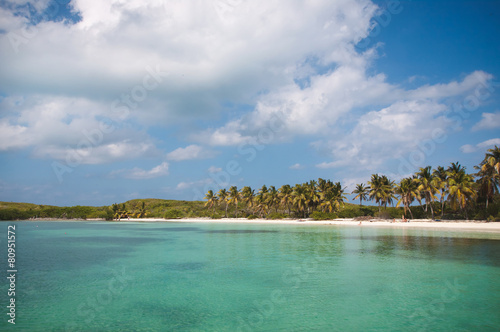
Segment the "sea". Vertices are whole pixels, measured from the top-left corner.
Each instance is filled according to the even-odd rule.
[[[489,233],[357,226],[287,225],[226,223],[118,222],[55,222],[18,221],[0,223],[0,331],[331,331],[500,331],[500,233]]]

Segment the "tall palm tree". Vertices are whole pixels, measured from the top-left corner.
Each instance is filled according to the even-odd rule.
[[[383,200],[384,206],[386,209],[388,204],[394,205],[393,204],[393,200],[396,199],[395,192],[395,181],[389,180],[387,176],[383,175],[382,179],[383,181],[384,195]]]
[[[286,184],[286,185],[281,186],[279,190],[279,197],[281,206],[282,206],[287,209],[289,215],[291,215],[291,211],[290,206],[292,202],[292,193],[293,191],[290,185]]]
[[[381,206],[387,207],[387,203],[388,204],[392,203],[393,199],[395,199],[394,192],[394,185],[395,185],[394,181],[389,180],[385,175],[380,176],[377,174],[372,174],[371,179],[368,183],[370,187],[370,193],[369,195],[370,199],[374,199],[379,206],[379,213],[381,210]]]
[[[308,204],[308,199],[305,186],[300,184],[296,184],[293,189],[292,195],[293,199],[293,203],[299,213],[302,212],[303,216],[304,217],[305,217],[305,213],[307,202]]]
[[[266,197],[269,207],[272,208],[274,207],[276,212],[278,211],[279,203],[279,193],[275,186],[270,186],[267,193]]]
[[[484,158],[479,167],[474,167],[480,171],[476,174],[479,178],[480,189],[480,193],[485,196],[486,200],[486,209],[488,209],[488,203],[490,199],[492,199],[495,194],[499,192],[500,180],[500,148],[496,146],[492,149],[488,149],[486,154]]]
[[[268,208],[266,198],[264,193],[260,192],[255,196],[254,203],[254,204],[258,213],[261,219],[263,216],[263,214],[267,214],[267,210]]]
[[[247,210],[250,209],[250,210],[253,214],[254,200],[254,190],[250,189],[252,188],[248,186],[246,186],[242,188],[241,193],[241,198],[244,203],[245,203]]]
[[[339,181],[321,193],[321,201],[320,206],[322,206],[324,211],[327,210],[330,212],[339,210],[344,204],[344,201],[346,198],[344,194],[344,190]]]
[[[238,207],[239,197],[240,199],[240,194],[236,186],[232,186],[229,190],[229,203],[234,203],[235,207],[235,218],[237,218]]]
[[[465,173],[465,168],[455,173],[453,173],[448,182],[449,189],[449,193],[448,198],[450,202],[450,206],[455,210],[458,208],[464,212],[467,219],[468,217],[467,205],[476,198],[477,194],[475,188],[475,184],[471,175]]]
[[[228,216],[227,214],[228,204],[228,200],[229,194],[227,190],[223,188],[224,189],[220,189],[217,196],[218,196],[219,204],[223,202],[225,205],[225,218],[229,217]]]
[[[410,212],[411,219],[413,219],[413,215],[410,206],[418,194],[418,190],[416,182],[411,178],[403,178],[400,182],[396,187],[396,191],[400,198],[397,203],[396,207],[399,207],[402,202],[404,209],[404,213],[406,216],[406,211]]]
[[[213,190],[209,190],[205,196],[205,198],[207,201],[204,205],[209,207],[207,208],[213,208],[213,214],[215,214],[215,208],[217,204],[218,199],[216,195],[214,194]]]
[[[351,194],[358,194],[352,199],[355,200],[359,198],[360,202],[360,206],[362,206],[362,201],[364,200],[366,201],[368,197],[370,188],[369,186],[365,186],[364,183],[360,183],[362,184],[356,184],[356,186],[355,190],[352,191]]]
[[[316,206],[320,204],[320,198],[319,194],[317,190],[317,183],[315,180],[311,180],[311,181],[305,184],[306,191],[308,199],[307,203],[308,213],[310,213],[315,210]]]
[[[425,211],[427,212],[430,205],[432,219],[434,219],[434,212],[433,208],[432,203],[436,197],[435,196],[436,191],[437,193],[437,189],[434,184],[432,175],[431,166],[427,166],[427,167],[422,168],[422,166],[416,174],[417,189],[422,193],[425,200],[426,206]]]
[[[447,181],[448,179],[448,174],[445,168],[441,166],[438,166],[433,172],[433,179],[434,185],[436,189],[440,190],[441,214],[441,218],[443,218],[444,214],[445,202],[445,198],[448,191]]]
[[[382,177],[377,174],[371,174],[371,179],[368,183],[368,184],[370,188],[369,196],[371,200],[375,200],[375,201],[379,206],[379,213],[381,210],[381,203],[383,199],[384,194]]]
[[[480,171],[474,175],[480,178],[477,180],[479,193],[483,198],[484,196],[486,202],[485,207],[487,211],[488,209],[489,201],[493,199],[494,195],[499,192],[499,186],[498,175],[493,167],[490,166],[486,167],[480,167],[480,168],[476,166]]]
[[[482,163],[481,164],[482,167],[486,165],[490,165],[488,166],[491,167],[495,170],[497,175],[500,174],[500,148],[497,146],[493,147],[495,148],[489,149],[488,149],[484,159]]]

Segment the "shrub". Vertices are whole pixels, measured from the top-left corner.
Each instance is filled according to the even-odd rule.
[[[252,215],[249,215],[248,214],[247,219],[251,219],[249,220],[254,219],[258,219],[258,216],[251,214]]]
[[[271,213],[265,217],[267,218],[265,219],[282,219],[287,217],[288,216],[283,213],[279,213],[273,212],[275,213]]]
[[[338,216],[334,213],[331,213],[319,211],[315,211],[311,214],[311,218],[315,220],[327,220],[336,219],[337,217]]]
[[[382,211],[375,213],[375,217],[382,219],[393,219],[389,211],[383,210]]]
[[[179,219],[183,217],[183,215],[182,211],[175,209],[170,209],[172,210],[167,210],[167,211],[164,216],[165,219]]]

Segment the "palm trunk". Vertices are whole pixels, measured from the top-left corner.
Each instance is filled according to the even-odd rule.
[[[225,217],[228,218],[227,211],[228,207],[228,203],[226,201],[225,206]]]
[[[444,196],[442,196],[441,199],[442,206],[441,219],[443,218],[444,214],[444,207],[445,205]]]

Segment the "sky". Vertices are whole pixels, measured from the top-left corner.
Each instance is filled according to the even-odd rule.
[[[373,173],[384,174],[396,182],[427,165],[438,167],[458,161],[471,173],[483,158],[486,150],[500,144],[500,1],[424,0],[420,1],[370,0],[148,0],[0,0],[0,200],[55,205],[108,205],[138,198],[202,200],[206,191],[236,186],[240,188],[301,183],[318,178],[340,181],[349,193],[357,183],[367,183]]]

